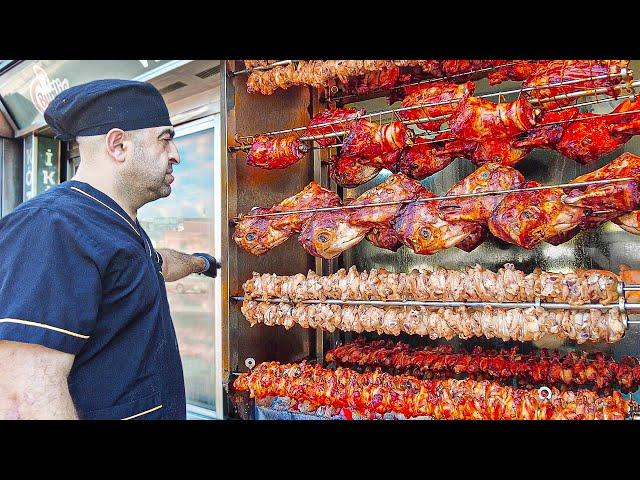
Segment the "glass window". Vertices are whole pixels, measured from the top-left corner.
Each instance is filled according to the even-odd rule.
[[[213,230],[214,226],[213,195],[214,182],[213,171],[218,132],[213,128],[214,120],[206,122],[196,121],[193,126],[177,127],[175,141],[181,157],[180,165],[174,166],[175,180],[169,197],[145,205],[138,213],[140,223],[153,241],[156,248],[169,248],[187,253],[202,252],[213,253]],[[178,339],[185,376],[187,402],[198,407],[215,410],[215,374],[213,302],[213,280],[199,275],[191,275],[181,280],[166,283],[170,307]]]

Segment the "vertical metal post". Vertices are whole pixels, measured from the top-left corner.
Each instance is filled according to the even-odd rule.
[[[221,103],[219,129],[220,133],[219,137],[220,141],[218,147],[220,152],[219,161],[214,162],[214,187],[213,191],[214,201],[214,213],[218,218],[214,230],[214,256],[223,265],[214,281],[214,325],[215,347],[215,364],[217,384],[215,389],[216,411],[218,418],[222,418],[226,415],[224,401],[223,388],[227,389],[230,374],[229,359],[229,253],[227,240],[229,222],[228,218],[227,189],[228,182],[227,159],[227,97],[229,85],[227,81],[227,61],[221,61],[222,65],[220,76],[221,87],[220,95]]]

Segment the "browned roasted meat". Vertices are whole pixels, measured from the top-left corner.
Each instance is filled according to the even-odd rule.
[[[452,378],[464,373],[468,378],[480,380],[487,378],[510,385],[515,380],[522,386],[546,385],[560,387],[594,387],[602,394],[604,389],[614,387],[621,388],[625,393],[637,390],[640,385],[640,365],[637,358],[628,356],[622,358],[619,363],[598,353],[594,356],[576,352],[562,354],[558,351],[549,352],[545,349],[528,353],[521,352],[516,346],[510,349],[488,350],[476,345],[470,354],[463,349],[456,351],[449,345],[442,345],[426,347],[413,347],[405,343],[388,340],[366,341],[361,337],[354,341],[331,350],[324,355],[326,362],[349,368],[381,368],[388,373],[413,375],[421,379]]]
[[[337,257],[339,254],[361,241],[370,229],[370,227],[352,225],[349,221],[351,210],[344,209],[340,210],[317,212],[313,216],[309,221],[305,223],[299,237],[299,242],[308,253],[314,256],[329,259]]]
[[[540,118],[538,125],[517,135],[516,139],[513,144],[516,147],[526,147],[554,149],[560,140],[566,127],[571,124],[566,122],[576,117],[579,113],[579,109],[575,107],[567,109],[549,112],[544,112]]]
[[[595,211],[602,211],[611,210],[616,211],[620,215],[640,208],[640,156],[625,152],[607,165],[593,172],[578,177],[570,183],[574,183],[621,178],[634,178],[634,180],[600,185],[591,185],[573,190],[564,198],[564,202],[569,205],[585,208]]]
[[[473,94],[475,87],[474,82],[468,82],[460,85],[452,84],[423,85],[405,98],[402,102],[402,107],[405,108],[423,105],[418,108],[414,108],[407,110],[402,110],[397,113],[402,120],[416,120],[425,118],[446,117],[452,114],[457,107],[459,101]],[[429,131],[437,131],[443,123],[447,121],[447,117],[439,120],[426,120],[417,124],[419,128]]]
[[[542,65],[548,63],[548,61],[541,60],[537,61],[525,60],[516,60],[512,61],[508,61],[506,66],[499,67],[489,72],[487,76],[490,85],[495,85],[507,80],[520,81],[526,80],[528,78]]]
[[[400,122],[393,122],[384,125],[380,125],[363,120],[358,120],[351,123],[349,127],[349,134],[344,140],[341,154],[347,156],[353,156],[367,158],[372,158],[379,157],[386,153],[394,152],[401,149],[407,144],[410,134],[406,126]]]
[[[635,235],[640,235],[640,210],[636,210],[619,216],[612,221],[626,231]]]
[[[471,153],[467,158],[477,165],[481,165],[490,162],[498,163],[509,166],[514,165],[520,161],[528,155],[532,149],[531,147],[515,147],[513,138],[499,138],[497,139],[486,139],[478,143]]]
[[[452,139],[448,133],[443,133],[436,136],[434,140],[441,138],[448,139],[441,142],[427,141],[420,137],[413,146],[405,147],[400,156],[396,167],[397,171],[403,173],[412,178],[417,180],[421,180],[447,167],[456,157],[468,157],[477,145],[475,142],[470,142],[462,140]]]
[[[438,201],[428,201],[424,202],[413,202],[404,207],[396,221],[395,228],[404,243],[416,253],[420,254],[429,255],[458,244],[471,235],[478,235],[477,224],[470,222],[448,222],[441,219],[438,215]],[[420,198],[436,197],[430,192],[420,194]]]
[[[263,217],[252,217],[250,215],[307,209],[324,207],[341,206],[340,197],[334,192],[323,188],[313,180],[307,187],[297,194],[284,200],[279,204],[269,209],[263,208],[258,208],[251,211],[248,216],[240,216],[235,228],[233,237],[235,242],[243,249],[255,255],[261,255],[287,240],[291,235],[300,232],[304,223],[311,218],[312,213],[302,213]]]
[[[373,188],[365,192],[348,205],[362,205],[413,200],[423,195],[428,194],[428,190],[419,183],[402,174],[392,174],[385,181]],[[353,209],[349,220],[351,224],[373,228],[392,228],[393,222],[402,208],[404,204],[392,204],[394,205],[378,206]]]
[[[260,134],[255,140],[247,156],[247,164],[266,169],[279,169],[288,167],[302,158],[309,149],[307,145],[303,143],[296,137],[292,136],[277,138],[271,138]]]
[[[365,236],[366,240],[378,247],[396,252],[402,245],[401,239],[396,231],[392,228],[374,228]]]
[[[558,152],[567,157],[584,164],[592,163],[607,154],[612,152],[622,146],[630,139],[631,135],[612,132],[611,127],[612,118],[591,113],[581,113],[574,117],[576,121],[566,124],[560,140],[555,147]]]
[[[477,169],[471,174],[454,185],[447,191],[446,195],[461,195],[475,193],[522,188],[525,182],[523,175],[512,167],[504,166],[494,163],[487,163]],[[439,201],[439,209],[440,215],[444,220],[452,222],[459,221],[467,221],[478,222],[486,225],[492,213],[506,194],[496,194],[477,197],[459,198]]]
[[[341,156],[333,156],[329,164],[329,176],[339,185],[346,188],[353,188],[363,184],[376,177],[382,168],[361,163],[359,157],[339,155]]]
[[[314,116],[307,128],[305,132],[305,136],[312,136],[325,135],[347,130],[349,122],[366,113],[365,109],[347,108],[337,108],[339,109],[326,110]],[[322,147],[327,147],[339,143],[336,137],[324,138],[314,140]]]
[[[468,97],[459,103],[457,108],[453,113],[449,125],[452,134],[457,138],[476,141],[495,140],[502,138],[510,138],[534,126],[538,112],[524,97],[508,103],[495,103],[475,97]]]
[[[492,213],[488,223],[491,233],[502,240],[530,249],[540,243],[577,227],[585,217],[585,209],[571,205],[563,203],[564,192],[559,187],[541,190],[511,193],[505,196]],[[528,188],[542,185],[536,182],[527,182],[523,187]]]
[[[372,418],[385,413],[401,414],[403,418],[426,417],[441,420],[547,420],[612,419],[625,420],[631,411],[630,403],[617,390],[608,396],[599,398],[596,393],[588,390],[563,391],[553,388],[551,400],[542,400],[537,389],[518,389],[486,381],[448,379],[444,380],[420,380],[414,376],[404,375],[393,376],[378,370],[361,373],[345,368],[338,367],[335,371],[323,368],[320,364],[280,364],[276,362],[266,362],[259,365],[250,372],[241,374],[233,383],[236,390],[250,390],[250,396],[258,399],[275,396],[286,397],[305,406],[304,410],[312,409],[319,411],[327,408],[348,418]]]
[[[523,89],[534,88],[523,92],[528,97],[536,98],[540,100],[574,92],[602,87],[611,87],[607,94],[616,97],[616,90],[612,88],[623,81],[622,77],[612,77],[608,75],[620,73],[622,69],[628,67],[629,60],[554,60],[546,63],[537,68],[530,77],[524,80],[522,85]],[[570,99],[557,99],[544,102],[542,106],[547,110],[572,104],[576,100]],[[591,80],[595,77],[604,77],[599,79]]]

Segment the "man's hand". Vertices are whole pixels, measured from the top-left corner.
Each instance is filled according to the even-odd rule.
[[[78,419],[69,391],[67,378],[75,356],[39,345],[2,340],[0,344],[0,419]]]
[[[206,264],[202,271],[198,272],[203,275],[213,278],[217,277],[217,269],[221,268],[221,264],[212,256],[208,254],[204,253],[194,253],[193,255],[201,258],[205,260]]]
[[[176,281],[193,273],[200,273],[214,278],[220,265],[211,255],[199,253],[192,255],[187,254],[168,249],[157,249],[158,253],[162,256],[163,261],[162,268],[163,275],[166,282]]]

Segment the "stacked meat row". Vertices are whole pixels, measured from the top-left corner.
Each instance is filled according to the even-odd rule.
[[[334,371],[306,363],[296,364],[280,364],[276,362],[267,362],[259,365],[249,373],[242,374],[233,384],[237,390],[249,390],[252,397],[259,398],[274,396],[291,398],[300,401],[307,401],[316,406],[328,405],[338,408],[349,408],[380,413],[392,412],[401,413],[407,417],[426,416],[437,419],[626,419],[630,410],[629,402],[616,390],[611,396],[599,397],[596,393],[586,390],[561,392],[553,387],[551,400],[542,398],[537,390],[517,389],[486,381],[462,380],[420,380],[412,376],[387,374],[379,371],[360,373],[340,367]]]
[[[392,174],[382,183],[367,191],[343,208],[339,196],[313,182],[300,193],[269,209],[254,209],[253,214],[274,216],[240,216],[234,232],[234,240],[245,250],[256,255],[263,254],[296,233],[303,248],[311,255],[328,259],[333,258],[365,238],[376,246],[394,251],[404,244],[416,253],[427,255],[455,246],[465,251],[471,251],[482,243],[487,231],[506,242],[530,249],[543,242],[555,245],[565,242],[581,231],[595,228],[611,219],[631,233],[638,233],[640,202],[640,156],[625,153],[606,166],[577,178],[570,183],[576,183],[631,178],[624,181],[575,187],[567,193],[559,187],[508,193],[490,193],[541,187],[539,183],[526,181],[520,172],[511,167],[490,163],[484,165],[450,188],[445,197],[471,194],[480,196],[432,200],[436,196],[419,183],[402,174]],[[316,209],[333,206],[332,210],[298,212],[298,210]]]
[[[531,94],[547,97],[573,91],[572,87],[546,87],[547,85],[579,79],[596,77],[619,72],[629,64],[627,60],[567,60],[557,61],[498,60],[306,60],[297,62],[251,73],[247,80],[247,90],[251,93],[270,95],[277,90],[299,85],[306,85],[319,88],[336,86],[346,94],[365,94],[373,91],[398,90],[404,84],[431,78],[446,78],[456,84],[487,77],[490,84],[495,85],[507,80],[525,81],[526,86],[535,86],[540,91]],[[274,61],[250,61],[248,68],[267,65]],[[610,85],[615,78],[603,78],[597,86]],[[409,93],[412,87],[403,87]],[[393,94],[389,101],[396,99]]]
[[[393,273],[382,268],[359,272],[354,265],[347,272],[344,268],[326,276],[320,276],[310,270],[307,275],[299,274],[288,276],[253,273],[252,278],[243,283],[244,297],[253,300],[265,300],[277,298],[293,302],[308,300],[408,300],[514,302],[534,302],[536,297],[545,302],[567,303],[577,305],[596,302],[608,304],[618,301],[618,276],[611,272],[600,270],[580,270],[570,273],[545,272],[538,268],[528,274],[516,269],[513,264],[507,264],[496,272],[484,268],[477,264],[462,271],[439,267],[432,271],[415,269],[408,273]]]
[[[589,387],[600,393],[619,387],[624,393],[635,392],[640,384],[640,364],[636,357],[624,356],[619,363],[611,359],[606,359],[599,351],[593,359],[583,353],[571,352],[563,356],[557,351],[549,352],[545,349],[522,355],[515,346],[509,350],[484,350],[477,345],[470,354],[462,350],[455,352],[449,344],[432,347],[414,348],[405,343],[382,340],[367,342],[362,337],[353,342],[336,348],[326,353],[325,358],[326,362],[360,371],[379,368],[393,374],[409,374],[423,379],[452,378],[461,374],[476,380],[489,380],[509,384],[515,381],[520,386],[530,387],[544,385],[552,385],[563,390],[571,386]]]
[[[366,112],[352,108],[327,110],[313,118],[304,135],[315,140],[322,148],[341,143],[340,136],[344,136],[341,152],[330,159],[330,175],[339,185],[350,188],[365,183],[384,168],[421,180],[445,168],[456,158],[466,158],[478,166],[490,162],[511,166],[521,161],[535,148],[556,150],[565,156],[583,164],[589,164],[621,147],[640,131],[640,99],[624,100],[609,114],[580,113],[577,107],[542,113],[523,98],[507,103],[495,103],[471,96],[474,85],[470,82],[462,85],[444,85],[425,87],[406,98],[398,115],[404,122],[415,123],[421,128],[437,134],[433,139],[418,138],[411,140],[412,135],[404,123],[397,121],[384,125],[379,125],[360,118]],[[301,142],[296,135],[276,138],[257,136],[247,156],[247,164],[267,169],[284,168],[300,160],[308,151],[308,144]],[[437,132],[447,121],[449,126],[447,131]]]
[[[477,337],[498,338],[504,341],[536,341],[549,333],[573,340],[580,344],[587,341],[615,343],[625,335],[625,316],[616,308],[604,310],[597,309],[581,310],[552,310],[539,307],[502,309],[490,307],[476,308],[463,307],[381,307],[370,305],[348,305],[317,303],[282,303],[264,302],[245,299],[240,310],[252,326],[259,323],[270,326],[279,325],[288,329],[297,324],[304,328],[319,328],[331,332],[335,331],[374,332],[380,334],[399,335],[403,332],[412,335],[427,336],[432,339],[444,338],[448,340],[458,337],[462,339]]]

